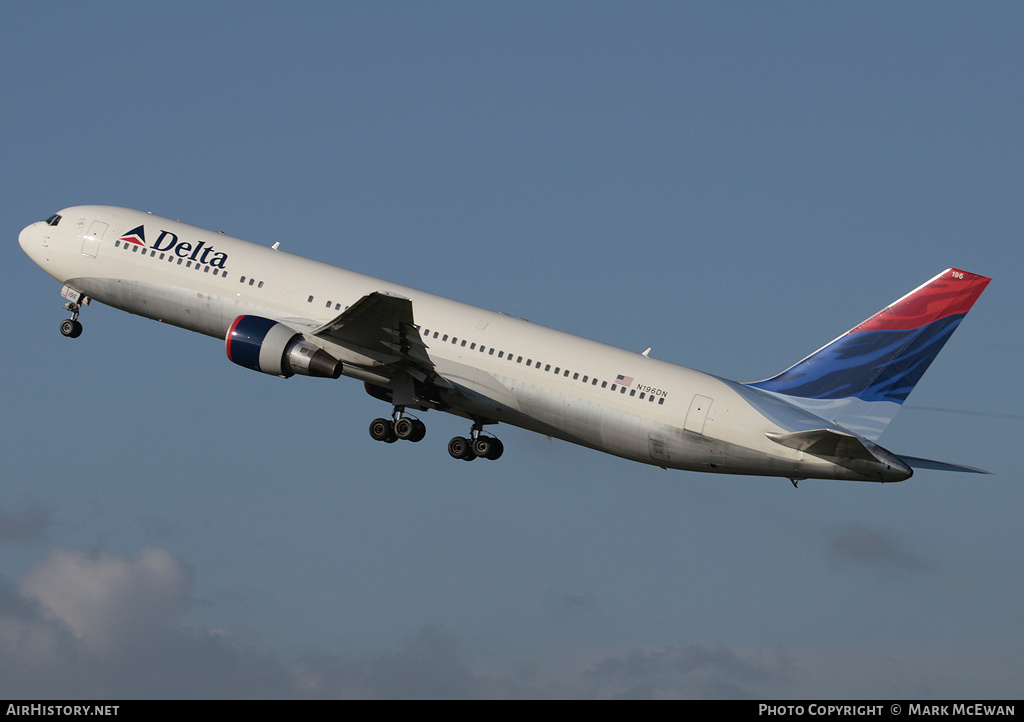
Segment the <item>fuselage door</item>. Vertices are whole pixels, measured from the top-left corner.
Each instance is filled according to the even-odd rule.
[[[684,425],[685,430],[700,434],[703,434],[704,427],[712,399],[701,395],[695,395],[691,403]]]
[[[89,228],[88,233],[83,236],[82,254],[87,256],[96,257],[99,249],[100,243],[109,225],[99,221],[93,221]]]

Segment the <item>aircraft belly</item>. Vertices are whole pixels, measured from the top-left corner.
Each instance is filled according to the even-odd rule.
[[[508,377],[487,374],[491,379],[490,385],[504,389],[508,402],[496,407],[492,404],[476,412],[495,409],[484,415],[493,420],[507,423],[539,433],[597,449],[606,450],[602,442],[601,424],[604,407],[594,402],[570,396],[555,390]]]
[[[114,278],[76,278],[68,280],[67,284],[98,301],[118,309],[211,336],[223,338],[238,312],[220,296],[198,292],[194,289]]]
[[[499,383],[514,396],[516,404],[503,407],[492,419],[629,459],[662,466],[669,466],[664,457],[667,445],[659,441],[675,430],[660,422],[549,388],[502,376]]]

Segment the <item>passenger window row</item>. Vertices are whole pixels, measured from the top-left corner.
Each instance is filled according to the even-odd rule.
[[[529,358],[525,358],[525,365],[532,368],[575,380],[586,384],[622,394],[627,394],[631,397],[637,397],[641,400],[645,399],[652,403],[656,400],[659,405],[663,405],[667,394],[658,395],[632,388],[634,379],[620,375],[612,382],[565,368]],[[424,329],[421,336],[425,339],[437,339],[445,343],[450,342],[454,345],[501,359],[518,364],[524,363],[524,356],[480,344],[436,331],[432,332],[428,329]]]

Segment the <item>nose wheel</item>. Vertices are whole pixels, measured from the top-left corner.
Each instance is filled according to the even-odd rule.
[[[60,323],[60,331],[62,335],[71,338],[76,338],[81,335],[83,328],[81,323],[75,319],[66,319]]]
[[[81,307],[78,303],[69,302],[63,307],[72,312],[72,318],[63,320],[60,325],[60,333],[66,337],[76,338],[81,335],[83,328],[82,324],[78,320],[79,311]]]

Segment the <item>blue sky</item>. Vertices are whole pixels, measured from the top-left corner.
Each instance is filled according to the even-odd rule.
[[[7,242],[0,247],[6,354],[1,422],[5,474],[0,489],[0,669],[2,697],[1018,697],[1023,683],[1024,631],[1019,458],[1022,265],[1022,6],[1010,3],[4,3],[0,132],[7,201],[0,208]],[[18,230],[60,208],[91,202],[151,211],[493,309],[742,381],[772,375],[950,265],[995,278],[880,441],[893,451],[985,467],[996,474],[985,478],[924,471],[896,486],[715,476],[646,468],[511,428],[500,433],[507,451],[499,463],[453,463],[446,439],[467,432],[461,419],[431,413],[422,444],[374,444],[365,427],[387,409],[353,381],[263,377],[230,364],[217,341],[95,305],[84,310],[82,338],[61,338],[59,287],[16,246]]]

